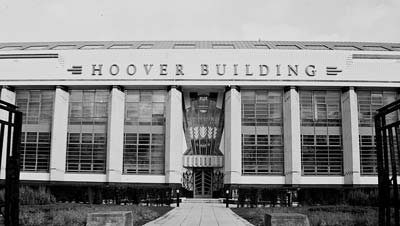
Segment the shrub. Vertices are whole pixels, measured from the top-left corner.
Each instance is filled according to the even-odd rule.
[[[373,226],[378,225],[378,211],[376,208],[366,207],[333,206],[332,206],[325,206],[321,207],[286,207],[264,208],[243,208],[233,209],[234,212],[243,217],[251,223],[257,226],[259,225],[263,225],[263,218],[265,213],[298,213],[307,215],[309,219],[311,226],[318,226],[322,225],[331,226]]]
[[[58,204],[43,205],[21,206],[20,217],[20,225],[23,226],[43,225],[50,226],[62,226],[66,225],[71,226],[85,226],[86,222],[86,218],[89,213],[111,211],[132,211],[134,222],[133,226],[142,225],[160,216],[170,210],[170,207],[148,207],[132,205],[99,205],[77,204],[70,203],[66,204],[62,203],[56,203]]]
[[[378,197],[378,192],[376,189],[370,190],[364,190],[359,189],[348,192],[346,199],[346,203],[350,205],[357,206],[377,206],[379,198]]]
[[[55,198],[51,193],[47,191],[45,187],[40,187],[37,189],[33,189],[27,186],[22,186],[20,189],[20,195],[19,193],[20,204],[23,205],[41,205],[55,203],[56,199]]]
[[[44,225],[45,221],[46,221],[45,214],[44,212],[30,211],[20,211],[19,222],[20,225],[23,226],[33,226]]]
[[[62,226],[66,225],[71,226],[84,226],[86,222],[86,219],[87,213],[82,211],[76,210],[72,210],[68,211],[55,211],[51,212],[50,219],[50,226]]]

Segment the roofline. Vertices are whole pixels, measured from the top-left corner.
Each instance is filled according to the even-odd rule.
[[[287,49],[310,50],[341,50],[364,51],[400,51],[400,43],[365,42],[340,42],[318,41],[266,41],[261,40],[257,41],[76,41],[54,42],[18,42],[0,43],[0,51],[11,50],[46,50],[69,49],[138,49],[146,47],[148,49],[179,49],[186,48],[187,49],[242,49]]]

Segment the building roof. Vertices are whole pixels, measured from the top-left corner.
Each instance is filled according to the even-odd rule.
[[[83,50],[88,49],[292,49],[299,50],[303,49],[310,50],[339,50],[362,51],[400,51],[400,43],[385,43],[363,42],[328,42],[294,41],[86,41],[80,42],[42,42],[0,43],[0,51],[15,50],[46,50],[79,49]]]

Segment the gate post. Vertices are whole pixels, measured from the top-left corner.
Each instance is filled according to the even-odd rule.
[[[0,118],[0,123],[1,127],[0,132],[0,147],[2,151],[2,156],[6,157],[5,166],[2,164],[3,170],[5,167],[5,199],[4,222],[6,226],[19,226],[19,188],[20,166],[20,145],[21,141],[22,119],[22,112],[16,110],[16,106],[4,101],[0,100],[0,110],[3,116],[8,116]]]

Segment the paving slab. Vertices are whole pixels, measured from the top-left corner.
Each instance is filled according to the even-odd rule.
[[[231,209],[225,207],[225,204],[221,203],[181,203],[180,206],[175,208],[159,218],[148,223],[143,226],[254,226],[233,212]]]

